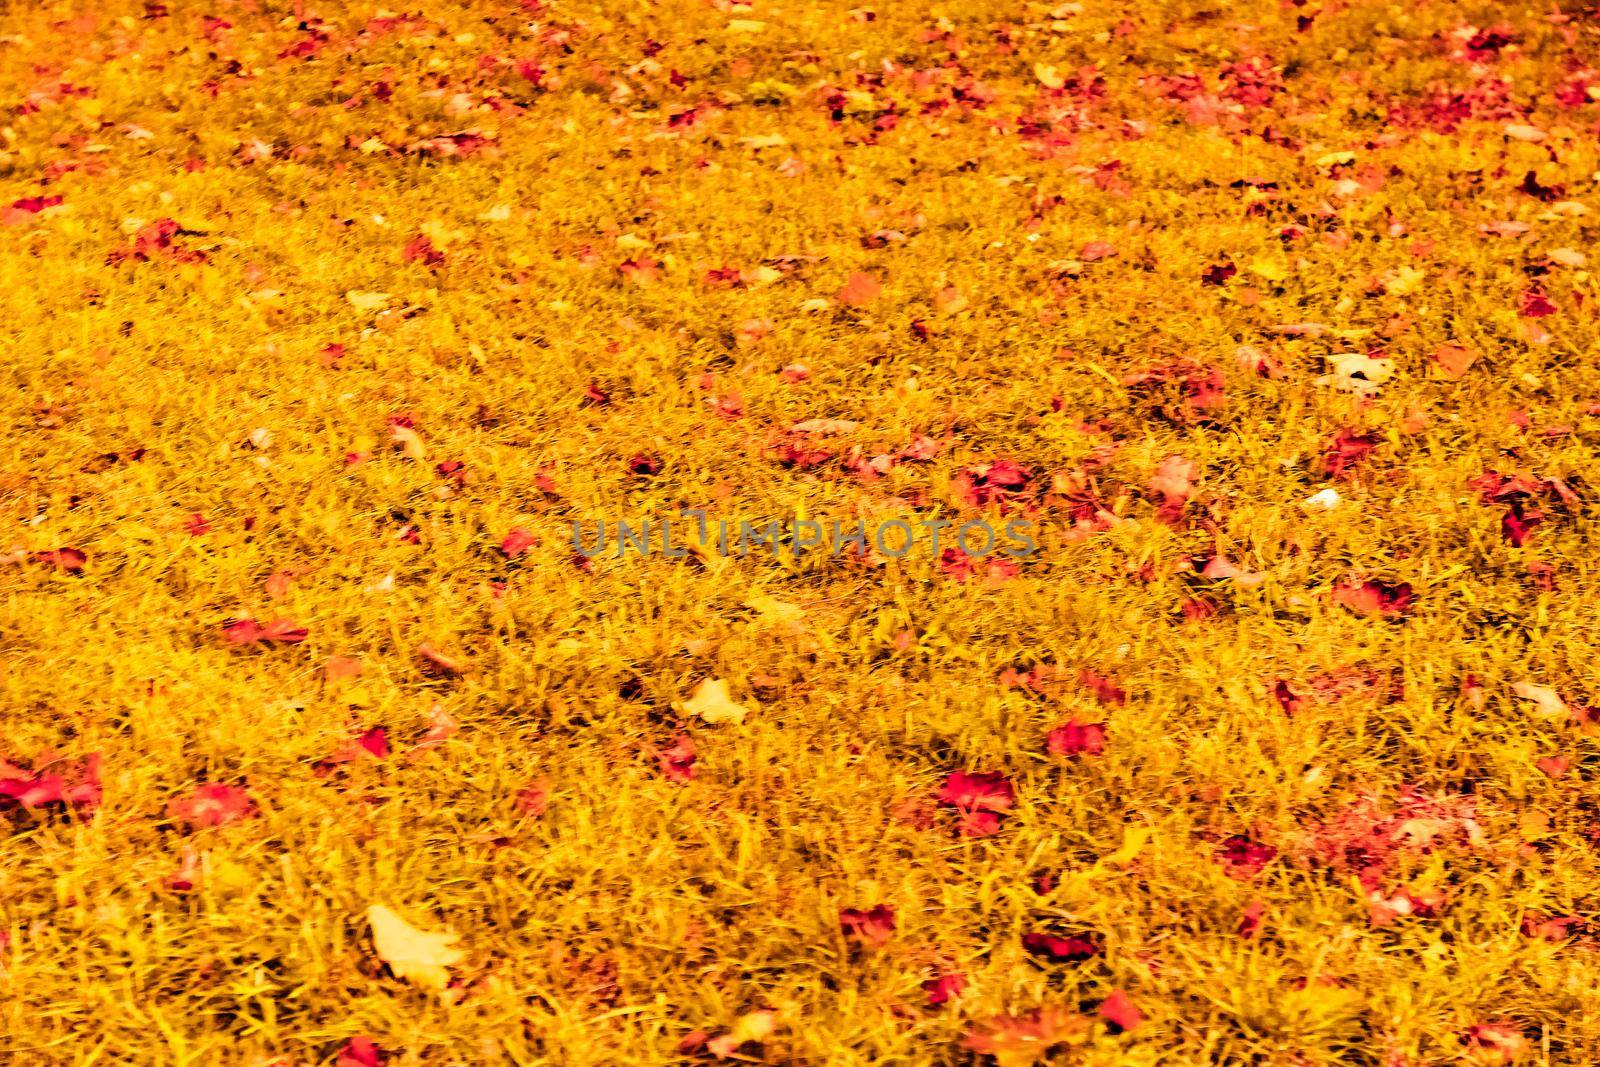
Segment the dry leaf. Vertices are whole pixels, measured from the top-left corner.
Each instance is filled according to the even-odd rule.
[[[406,458],[419,461],[426,458],[426,449],[420,435],[410,427],[398,424],[392,427],[392,440]]]
[[[726,722],[741,723],[747,714],[747,709],[732,700],[727,681],[720,679],[707,679],[698,686],[691,697],[683,706],[683,710],[690,715],[699,717],[708,724],[714,725]]]
[[[706,1044],[706,1049],[718,1058],[727,1058],[733,1056],[739,1047],[747,1042],[760,1042],[770,1036],[776,1026],[776,1013],[770,1010],[759,1010],[745,1014],[738,1019],[729,1033],[710,1040]]]
[[[464,952],[451,946],[459,939],[457,934],[428,932],[413,926],[391,909],[381,904],[370,905],[367,913],[377,954],[398,977],[432,990],[443,990],[449,982],[448,968],[464,959]]]
[[[1534,702],[1541,713],[1554,717],[1567,716],[1569,708],[1555,690],[1549,687],[1523,682],[1513,684],[1512,689],[1516,696]]]

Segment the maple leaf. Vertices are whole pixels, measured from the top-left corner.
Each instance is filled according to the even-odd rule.
[[[1234,835],[1225,840],[1219,849],[1218,856],[1228,876],[1242,881],[1252,879],[1277,857],[1278,849],[1242,835]]]
[[[78,549],[69,547],[63,547],[34,553],[32,558],[36,562],[50,566],[57,570],[70,574],[82,573],[87,558],[85,553]]]
[[[1540,713],[1553,717],[1566,717],[1569,713],[1569,707],[1554,688],[1526,682],[1519,682],[1512,685],[1512,691],[1517,697],[1534,702]]]
[[[1053,962],[1080,962],[1100,954],[1102,950],[1098,938],[1092,935],[1082,934],[1059,935],[1046,932],[1030,932],[1023,935],[1021,942],[1024,949],[1031,954],[1045,958]]]
[[[97,808],[101,800],[101,788],[99,776],[100,756],[93,753],[80,764],[58,763],[49,756],[41,756],[32,771],[11,764],[0,758],[0,810],[13,806],[28,809],[52,807],[71,808],[87,813]]]
[[[1538,917],[1533,915],[1525,915],[1521,923],[1520,930],[1523,935],[1555,943],[1559,943],[1577,937],[1583,937],[1589,932],[1590,924],[1588,920],[1580,916],[1571,915]]]
[[[965,977],[961,973],[945,971],[923,981],[921,985],[927,996],[928,1006],[938,1006],[959,995],[964,989],[966,985]]]
[[[423,662],[423,672],[437,678],[455,678],[466,672],[469,668],[467,663],[457,657],[449,656],[437,650],[428,642],[423,642],[418,647],[418,656]]]
[[[1236,933],[1241,939],[1248,940],[1253,939],[1258,933],[1267,909],[1265,903],[1259,900],[1251,900],[1244,909],[1236,929]]]
[[[426,458],[426,448],[421,437],[413,427],[402,423],[393,423],[391,427],[391,440],[397,450],[410,460],[421,461]]]
[[[1509,1064],[1525,1057],[1533,1051],[1532,1043],[1516,1028],[1506,1023],[1490,1022],[1472,1025],[1461,1038],[1478,1062],[1489,1064]]]
[[[1112,1026],[1122,1032],[1128,1032],[1138,1027],[1142,1021],[1142,1015],[1127,994],[1119,989],[1112,992],[1101,1004],[1097,1013]]]
[[[681,783],[690,781],[694,775],[695,752],[692,739],[686,734],[679,734],[671,747],[655,753],[662,773],[670,780]]]
[[[219,783],[205,783],[198,786],[186,796],[172,800],[167,807],[167,816],[174,821],[186,824],[191,829],[219,827],[255,816],[257,809],[246,788]]]
[[[1165,508],[1178,509],[1188,500],[1193,491],[1191,484],[1196,472],[1196,467],[1192,462],[1177,456],[1167,456],[1158,466],[1156,471],[1147,484],[1151,491],[1160,497]]]
[[[363,664],[359,659],[340,656],[332,656],[324,667],[324,679],[331,684],[360,676],[363,670]]]
[[[240,645],[271,642],[293,644],[303,641],[308,635],[308,630],[286,619],[278,619],[263,625],[246,616],[224,625],[224,630],[229,643]]]
[[[855,938],[872,947],[880,947],[889,941],[895,929],[895,912],[891,906],[880,904],[868,909],[845,908],[840,911],[840,922],[843,933],[848,937]]]
[[[662,461],[657,457],[649,454],[641,453],[633,456],[627,462],[627,467],[633,474],[641,476],[651,476],[659,473],[663,467]]]
[[[1232,580],[1236,586],[1243,588],[1253,588],[1262,584],[1267,577],[1263,572],[1248,572],[1219,553],[1210,556],[1199,572],[1205,578]]]
[[[850,274],[838,294],[838,301],[843,305],[853,307],[863,307],[871,304],[877,300],[881,294],[881,285],[872,275],[861,272]]]
[[[1322,462],[1323,471],[1331,478],[1342,478],[1366,457],[1381,441],[1376,434],[1357,434],[1347,429],[1341,431],[1325,444]]]
[[[516,799],[516,808],[524,814],[535,817],[543,815],[548,806],[550,794],[550,787],[548,779],[540,777],[535,779],[518,792]]]
[[[378,726],[369,729],[357,736],[346,740],[330,755],[313,766],[323,774],[331,772],[337,765],[371,759],[386,759],[391,753],[386,727]]]
[[[371,1037],[359,1035],[349,1039],[340,1051],[334,1067],[381,1067],[387,1058]]]
[[[1334,587],[1332,594],[1332,600],[1359,614],[1372,615],[1400,616],[1408,611],[1414,600],[1413,588],[1407,583],[1390,583],[1373,580],[1359,582],[1348,578]]]
[[[747,1043],[764,1041],[775,1030],[777,1019],[776,1012],[769,1010],[757,1010],[741,1016],[727,1034],[708,1040],[705,1044],[706,1050],[718,1058],[724,1059],[733,1057],[741,1046]]]
[[[1049,731],[1046,740],[1047,750],[1053,755],[1075,756],[1080,755],[1099,755],[1103,753],[1106,740],[1106,726],[1102,723],[1090,723],[1073,719]]]
[[[1435,349],[1432,355],[1433,361],[1448,378],[1459,379],[1465,375],[1476,359],[1476,353],[1469,349],[1455,345],[1445,344]]]
[[[1029,1067],[1042,1061],[1057,1046],[1082,1037],[1088,1029],[1088,1020],[1078,1015],[1055,1009],[1040,1009],[1023,1015],[993,1017],[980,1024],[981,1029],[964,1037],[963,1044],[968,1050],[993,1057],[998,1067]]]
[[[699,684],[689,699],[682,704],[683,711],[712,725],[728,722],[741,723],[748,713],[747,709],[731,699],[728,681],[721,679],[706,679]]]
[[[440,747],[458,732],[460,727],[458,721],[439,704],[435,704],[430,710],[429,729],[407,754],[407,759],[414,761],[432,750]]]
[[[460,939],[457,934],[425,931],[412,925],[387,906],[373,903],[368,909],[367,916],[377,954],[397,977],[435,991],[443,991],[450,979],[448,968],[461,962],[466,954],[452,945]]]
[[[939,803],[956,809],[961,817],[959,828],[963,835],[973,837],[989,836],[999,831],[1001,817],[1015,805],[1015,791],[1010,782],[1001,774],[994,772],[971,773],[956,770],[949,775],[938,796]]]

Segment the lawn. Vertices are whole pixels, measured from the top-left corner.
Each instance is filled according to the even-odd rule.
[[[21,1065],[695,1065],[1582,1065],[1600,1061],[1600,570],[1594,558],[1599,507],[1600,13],[1579,3],[732,0],[0,0],[0,1062]]]

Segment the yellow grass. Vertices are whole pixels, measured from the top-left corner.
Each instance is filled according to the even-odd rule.
[[[0,811],[0,1063],[333,1064],[364,1034],[395,1064],[962,1064],[986,1059],[985,1033],[1038,1010],[1038,1062],[1102,1064],[1583,1064],[1600,1056],[1595,951],[1580,925],[1541,937],[1542,919],[1588,916],[1596,894],[1595,608],[1596,284],[1583,262],[1596,237],[1597,21],[1543,4],[876,3],[859,0],[457,2],[332,2],[0,3],[0,203],[61,196],[0,219],[0,781],[31,782],[99,755],[100,803],[9,802]],[[1041,547],[1015,574],[957,576],[922,546],[898,560],[802,553],[570,560],[569,523],[674,517],[685,506],[726,521],[1029,518]],[[937,796],[953,771],[1003,774],[1016,801],[982,837]],[[217,827],[184,816],[203,782],[241,788],[255,807]],[[1340,388],[1334,356],[1377,351],[1394,375],[1371,396]],[[1092,933],[1100,951],[1073,963],[1028,952],[1023,935]],[[1052,754],[1046,735],[1068,721],[1107,725],[1104,753]],[[966,486],[1002,459],[1027,470],[1025,489],[982,502]],[[306,628],[303,642],[233,643],[224,627],[241,618]],[[842,908],[895,910],[881,945],[841,929]],[[1222,860],[1234,836],[1276,850],[1253,878]],[[1228,66],[1254,57],[1284,88],[1249,98]],[[1525,497],[1486,498],[1485,471],[1536,478]],[[1500,529],[1513,503],[1544,518],[1519,548]],[[1341,431],[1372,446],[1340,473],[1324,457]],[[325,761],[381,725],[390,755]],[[1372,609],[1367,581],[1411,588],[1404,612]],[[1124,1033],[1099,1008],[1119,990],[1143,1017]],[[931,1006],[922,983],[957,972],[965,989]],[[690,700],[718,679],[743,718]],[[662,756],[686,735],[696,757],[688,782]],[[1516,41],[1465,54],[1468,38],[1498,24]],[[1476,358],[1457,375],[1435,355],[1453,344]],[[1126,703],[1100,699],[1084,670],[1125,689]],[[408,923],[373,941],[374,905]],[[813,465],[780,463],[783,445],[828,454]],[[1340,834],[1389,850],[1373,867]],[[1527,315],[1527,291],[1545,292],[1556,313]],[[1385,914],[1406,893],[1433,914]],[[1214,370],[1222,404],[1195,395]]]

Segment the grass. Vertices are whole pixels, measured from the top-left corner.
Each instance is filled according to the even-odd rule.
[[[1030,1064],[1583,1064],[1600,1054],[1591,903],[1599,886],[1594,449],[1600,434],[1594,246],[1600,85],[1594,13],[1534,4],[907,4],[421,0],[409,5],[104,0],[0,7],[0,427],[0,1061],[35,1064]],[[932,554],[572,558],[571,522],[660,520],[690,506],[729,521],[1030,520],[1041,549],[1012,572]],[[372,906],[455,942],[374,940]],[[718,679],[745,715],[711,723],[693,698]]]

